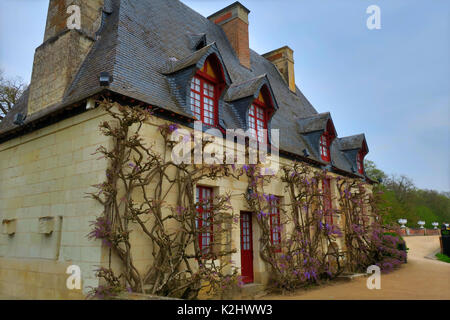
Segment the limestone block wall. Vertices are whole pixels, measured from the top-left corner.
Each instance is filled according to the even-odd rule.
[[[94,36],[99,27],[101,18],[101,10],[105,0],[91,0],[87,1],[81,0],[73,0],[69,1],[65,0],[50,0],[47,18],[46,29],[45,31],[44,42],[66,30],[67,30],[67,22],[69,18],[69,14],[66,10],[72,5],[76,5],[80,7],[81,29],[92,37]]]
[[[94,201],[86,197],[86,192],[93,191],[92,185],[104,181],[106,161],[97,159],[99,155],[92,155],[100,144],[108,144],[108,139],[99,134],[98,125],[104,115],[101,111],[96,109],[9,141],[0,145],[0,218],[2,230],[0,234],[0,295],[11,297],[30,298],[83,298],[81,291],[71,291],[66,288],[65,280],[70,276],[66,272],[68,265],[77,265],[81,267],[82,284],[85,293],[88,286],[96,286],[98,282],[92,270],[101,263],[102,250],[100,241],[89,241],[86,236],[91,229],[90,224],[103,209]],[[53,233],[44,235],[39,218],[53,217]],[[15,221],[15,234],[5,234],[6,221]]]
[[[32,78],[30,85],[30,92],[28,105],[29,107],[28,113],[32,114],[45,108],[61,102],[66,91],[84,58],[92,46],[93,41],[75,30],[72,30],[60,36],[57,40],[47,42],[37,48],[34,58]]]

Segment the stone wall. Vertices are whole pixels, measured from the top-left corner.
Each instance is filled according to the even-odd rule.
[[[68,7],[72,5],[77,5],[80,9],[81,26],[82,30],[92,37],[94,36],[100,25],[101,19],[101,9],[104,3],[104,0],[91,0],[87,1],[83,0],[73,0],[69,1],[65,0],[50,0],[45,31],[44,42],[58,35],[67,29],[67,22],[69,15],[67,12]]]
[[[2,231],[0,235],[0,295],[25,298],[69,298],[82,297],[81,292],[68,291],[64,282],[69,275],[65,274],[67,266],[74,264],[80,266],[82,273],[82,284],[85,289],[89,286],[96,286],[98,282],[93,273],[93,265],[100,265],[102,252],[101,243],[89,241],[86,236],[91,229],[90,224],[103,209],[96,202],[86,197],[86,192],[94,191],[90,186],[104,180],[106,161],[97,159],[99,155],[92,155],[100,144],[107,144],[108,140],[99,134],[98,125],[103,115],[99,110],[93,110],[4,143],[0,145],[0,216]],[[39,218],[53,217],[54,231],[50,234],[44,234],[39,225]],[[8,221],[14,221],[14,234],[5,234]]]
[[[93,41],[77,31],[73,30],[60,35],[56,41],[50,41],[45,43],[36,50],[34,58],[33,68],[28,105],[28,114],[32,114],[61,102],[67,89],[72,82],[74,77],[77,73],[79,66],[91,48]]]
[[[438,229],[428,229],[422,228],[424,229],[419,228],[415,229],[411,228],[401,228],[400,230],[400,234],[403,236],[421,236],[436,235],[440,235],[440,230]]]

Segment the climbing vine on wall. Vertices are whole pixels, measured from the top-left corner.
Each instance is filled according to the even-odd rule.
[[[335,214],[324,210],[320,185],[320,181],[326,176],[325,172],[315,170],[306,164],[295,163],[291,166],[282,167],[281,181],[284,183],[288,198],[284,199],[284,203],[272,195],[266,193],[265,188],[276,177],[261,175],[258,166],[249,166],[246,171],[249,179],[249,189],[253,192],[247,197],[249,206],[253,212],[258,212],[257,220],[260,227],[263,231],[260,240],[260,257],[270,266],[271,282],[275,288],[289,291],[312,283],[316,283],[325,278],[332,278],[342,272],[342,253],[336,250],[334,244],[337,238],[343,234],[337,225],[326,223],[325,214]],[[282,239],[275,244],[269,234],[279,231],[274,229],[273,217],[270,213],[274,206],[279,206],[280,213],[280,223],[275,227],[280,229]]]
[[[406,261],[406,248],[404,240],[400,237],[398,227],[388,225],[383,223],[383,217],[387,214],[389,209],[381,205],[382,200],[379,192],[374,193],[368,192],[361,181],[338,177],[337,180],[338,198],[340,211],[344,218],[345,228],[346,263],[348,271],[357,272],[365,272],[367,267],[371,265],[376,265],[380,267],[382,271],[387,272]]]
[[[110,247],[110,266],[99,270],[98,275],[105,283],[101,287],[93,289],[93,295],[103,297],[115,294],[121,290],[192,299],[196,298],[203,287],[213,294],[219,294],[240,282],[237,270],[230,265],[230,256],[233,251],[228,244],[228,234],[236,221],[231,208],[229,195],[221,195],[209,200],[197,201],[195,194],[195,186],[204,179],[217,180],[225,176],[233,175],[228,166],[216,165],[204,165],[178,164],[171,160],[171,152],[175,142],[171,140],[171,134],[179,129],[178,125],[172,124],[159,125],[158,131],[164,145],[160,151],[142,135],[143,126],[152,124],[152,117],[149,112],[140,108],[132,108],[105,100],[99,103],[113,120],[101,122],[100,129],[105,136],[111,137],[113,144],[111,148],[101,147],[96,151],[109,161],[109,167],[106,173],[106,181],[96,186],[99,191],[90,195],[104,206],[103,214],[93,223],[93,230],[89,235],[91,239],[100,239],[106,247]],[[133,234],[138,232],[150,242],[147,251],[152,254],[144,271],[136,265],[133,247]],[[212,241],[207,249],[201,249],[198,241],[200,233],[213,233]],[[111,267],[112,254],[121,261],[120,275],[116,277]],[[199,207],[205,208],[203,214],[199,215]],[[203,148],[208,144],[202,143]]]
[[[262,233],[260,239],[260,256],[270,269],[272,288],[289,291],[327,279],[335,278],[343,272],[365,272],[369,265],[378,265],[383,270],[389,270],[404,262],[406,253],[398,248],[399,241],[397,237],[386,234],[387,226],[383,227],[377,204],[379,199],[368,191],[360,180],[341,177],[334,178],[328,172],[315,169],[303,163],[295,163],[289,166],[283,166],[281,178],[288,196],[284,201],[276,201],[276,197],[265,192],[269,184],[278,177],[262,175],[259,166],[250,166],[246,167],[249,184],[248,204],[253,212],[258,213],[257,220]],[[339,204],[336,208],[326,205],[323,183],[326,179],[335,182],[338,196],[327,201],[337,200]],[[281,212],[281,222],[275,227],[281,230],[281,240],[275,243],[270,236],[275,231],[271,213],[275,205]],[[341,244],[341,249],[337,244],[338,240]]]
[[[269,269],[270,284],[273,288],[289,291],[338,276],[344,271],[361,272],[374,263],[388,271],[405,260],[404,251],[398,249],[401,239],[386,233],[377,204],[378,198],[366,189],[361,180],[335,176],[304,163],[297,162],[282,166],[278,175],[263,175],[260,165],[245,165],[238,170],[235,165],[197,164],[174,162],[171,156],[176,142],[171,137],[181,128],[176,124],[156,124],[150,112],[138,107],[123,106],[115,102],[104,100],[99,103],[110,119],[100,124],[101,133],[111,138],[112,146],[98,148],[97,152],[109,162],[105,181],[95,186],[97,191],[89,195],[103,206],[103,212],[92,225],[93,229],[89,236],[92,240],[101,240],[109,252],[109,264],[97,270],[97,275],[102,281],[100,286],[91,290],[92,297],[106,298],[128,291],[189,299],[196,299],[202,289],[219,297],[242,282],[239,271],[232,263],[230,255],[236,251],[231,245],[231,230],[237,227],[238,217],[234,215],[230,200],[231,194],[218,195],[213,199],[201,200],[196,197],[196,186],[204,180],[217,181],[224,178],[240,180],[247,177],[248,191],[245,195],[248,207],[255,215],[260,230],[259,255]],[[142,256],[137,263],[134,240],[142,237],[147,239],[145,268],[142,267]],[[286,197],[281,199],[266,192],[267,186],[275,181],[284,185]],[[323,180],[331,181],[336,187],[335,198],[326,200],[323,190]],[[205,249],[200,246],[200,234],[211,233],[211,242]],[[158,137],[144,138],[143,131],[157,126]],[[198,147],[205,149],[210,142],[201,141],[199,146],[191,145],[191,153]],[[340,203],[337,208],[325,204],[328,200]],[[119,261],[119,267],[113,267],[114,261]]]

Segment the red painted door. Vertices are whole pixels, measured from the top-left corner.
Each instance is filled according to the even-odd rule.
[[[245,283],[251,283],[254,281],[253,268],[253,253],[252,230],[252,217],[251,213],[246,212],[242,212],[240,221],[241,229],[241,274],[243,278],[242,281]]]

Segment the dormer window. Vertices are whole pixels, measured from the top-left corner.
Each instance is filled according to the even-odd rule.
[[[327,162],[330,161],[330,145],[328,136],[329,135],[323,134],[320,139],[320,148],[322,160],[327,161]]]
[[[271,101],[270,96],[266,87],[264,86],[261,90],[257,99],[255,99],[249,109],[248,118],[248,126],[250,133],[251,137],[256,139],[259,143],[267,143],[267,138],[266,134],[268,127],[268,120],[273,113],[273,109]]]
[[[249,112],[249,126],[250,132],[252,137],[257,139],[258,142],[266,141],[263,129],[267,129],[267,124],[265,112],[265,108],[262,106],[255,103],[251,105]]]
[[[364,175],[364,157],[367,155],[368,151],[367,143],[366,142],[364,138],[362,145],[362,146],[358,153],[356,158],[357,168],[359,174]]]
[[[360,150],[357,155],[357,169],[360,174],[364,174],[364,167],[363,162],[364,156],[362,152]]]
[[[327,126],[325,131],[320,138],[319,147],[322,160],[327,162],[331,161],[331,157],[330,148],[332,142],[336,136],[336,132],[334,128],[334,126],[331,120],[328,120]]]
[[[191,89],[190,93],[191,109],[196,119],[209,126],[217,126],[218,122],[218,101],[224,86],[222,78],[219,76],[221,73],[217,62],[214,55],[211,55],[205,62],[204,66],[199,70],[197,72],[191,81]]]
[[[217,122],[217,106],[216,101],[214,84],[198,76],[194,76],[191,83],[191,110],[194,114],[196,118],[206,124],[211,126],[215,126]]]

